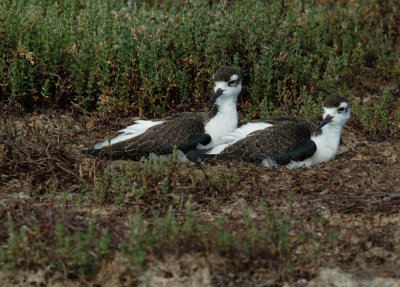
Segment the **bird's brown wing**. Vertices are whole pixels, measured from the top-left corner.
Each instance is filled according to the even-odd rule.
[[[287,122],[293,122],[301,124],[305,127],[311,130],[314,130],[317,126],[316,124],[310,121],[300,117],[294,116],[281,116],[279,117],[271,118],[264,121],[264,122],[273,124],[274,125],[283,124]]]
[[[165,122],[150,128],[144,133],[131,139],[113,144],[113,145],[104,147],[98,155],[111,157],[112,159],[127,158],[136,160],[153,152],[159,154],[166,154],[172,152],[173,147],[191,140],[194,136],[204,134],[204,125],[197,114],[193,113],[183,113],[185,114],[176,115],[165,118]]]
[[[296,149],[300,143],[311,140],[310,139],[312,131],[308,122],[297,121],[286,121],[265,129],[253,132],[250,135],[243,139],[238,141],[232,145],[227,147],[219,154],[215,158],[218,160],[230,160],[235,159],[250,162],[260,162],[267,157],[280,160],[288,151],[292,151]],[[280,163],[282,164],[288,160],[287,158]],[[313,148],[311,148],[310,153]]]

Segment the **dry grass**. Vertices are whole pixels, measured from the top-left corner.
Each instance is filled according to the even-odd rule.
[[[42,113],[25,114],[6,111],[0,127],[1,149],[0,162],[1,178],[0,245],[3,252],[0,257],[8,282],[22,285],[33,280],[47,284],[61,281],[66,284],[101,284],[107,282],[126,286],[145,283],[174,285],[199,284],[249,286],[267,282],[279,286],[285,281],[304,285],[315,276],[321,266],[337,266],[360,277],[399,277],[400,240],[399,227],[400,184],[399,147],[398,141],[370,142],[350,127],[345,130],[337,159],[310,169],[267,169],[253,164],[234,162],[192,167],[172,160],[168,163],[118,161],[114,162],[86,157],[79,152],[100,138],[106,127],[96,116],[84,117],[74,112],[47,110]],[[105,121],[108,129],[114,129],[128,122],[110,124]],[[25,283],[9,276],[18,273]]]

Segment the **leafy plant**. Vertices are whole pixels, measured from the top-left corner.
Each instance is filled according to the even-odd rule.
[[[17,3],[6,1],[0,2],[1,36],[0,59],[1,99],[19,102],[28,107],[48,103],[68,104],[73,101],[84,109],[153,116],[159,116],[168,112],[202,107],[211,90],[211,77],[217,67],[224,64],[232,65],[240,69],[244,77],[244,89],[238,103],[248,119],[273,116],[277,114],[294,114],[314,119],[321,98],[330,93],[341,93],[355,100],[365,98],[364,88],[373,92],[369,84],[372,78],[383,84],[383,88],[378,90],[379,99],[384,95],[384,87],[392,87],[398,77],[396,60],[400,52],[397,43],[399,25],[396,16],[400,8],[398,2],[390,1],[385,4],[375,0],[334,3],[326,0],[318,4],[295,1],[274,1],[270,2],[238,1],[233,3],[196,1],[164,2],[149,6],[146,2],[133,4],[125,1],[65,1],[61,2],[24,0]],[[399,107],[390,102],[388,116],[393,117]],[[383,128],[391,133],[396,132],[392,125],[386,123]],[[396,88],[391,88],[392,95]]]

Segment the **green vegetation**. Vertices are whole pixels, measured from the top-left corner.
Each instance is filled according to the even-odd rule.
[[[364,244],[380,245],[393,236],[392,230],[381,235],[380,228],[365,228],[374,223],[370,208],[362,226],[346,229],[333,225],[313,209],[309,210],[304,218],[295,216],[293,209],[287,215],[274,213],[263,199],[257,201],[257,206],[251,208],[246,205],[236,210],[237,218],[219,212],[212,221],[204,220],[195,210],[194,200],[197,205],[204,200],[212,201],[233,196],[239,192],[223,184],[215,185],[229,180],[231,184],[239,180],[238,174],[219,174],[213,166],[206,170],[190,169],[185,165],[177,166],[175,157],[171,157],[169,161],[165,162],[143,159],[139,162],[126,162],[124,166],[108,167],[97,174],[94,186],[86,197],[79,200],[61,198],[51,195],[50,201],[57,201],[61,204],[44,208],[26,203],[19,207],[0,211],[5,221],[0,221],[0,227],[4,230],[0,248],[0,263],[6,282],[12,282],[13,270],[43,268],[49,276],[60,273],[68,280],[93,280],[106,264],[113,261],[117,253],[124,258],[124,264],[118,268],[128,270],[130,278],[135,281],[154,258],[161,261],[172,255],[179,256],[183,254],[205,258],[211,256],[218,261],[209,263],[214,272],[224,274],[231,272],[241,274],[261,267],[266,268],[268,278],[277,282],[292,281],[298,278],[311,278],[321,265],[343,253],[340,258],[354,257]],[[99,203],[106,210],[115,206],[118,215],[112,212],[102,218],[91,216],[72,206],[83,205],[94,209]],[[356,244],[349,244],[348,238],[353,234],[364,234],[363,239]],[[174,193],[168,194],[165,182],[169,184]],[[288,206],[292,206],[292,194],[287,197]],[[87,189],[86,182],[79,187],[82,192]],[[121,280],[128,275],[121,271]],[[224,270],[217,266],[224,263]],[[376,238],[369,244],[370,238]]]
[[[162,178],[154,177],[154,172],[161,171],[167,173],[176,172],[170,163],[165,164],[147,160],[129,165],[114,173],[111,183],[115,184],[107,189],[119,199],[121,194],[128,192],[124,180],[130,178],[131,186],[142,185],[142,195],[124,202],[120,208],[135,205],[137,210],[128,216],[122,227],[111,226],[95,218],[86,219],[78,223],[78,211],[68,211],[62,206],[50,210],[53,217],[50,221],[47,211],[25,205],[22,212],[33,217],[36,224],[31,226],[31,222],[25,222],[17,228],[12,215],[22,224],[20,216],[14,211],[8,211],[5,224],[8,238],[0,246],[0,262],[4,270],[14,270],[20,268],[42,268],[57,272],[66,272],[69,279],[89,279],[95,275],[101,267],[102,260],[111,260],[117,251],[122,252],[129,263],[127,268],[133,272],[133,277],[138,276],[151,256],[161,259],[170,254],[187,254],[206,256],[213,254],[221,258],[225,263],[230,271],[241,272],[261,266],[268,266],[270,277],[276,280],[291,280],[299,276],[308,278],[310,270],[315,270],[322,262],[321,251],[328,252],[338,245],[334,239],[334,233],[327,220],[322,218],[314,212],[309,222],[294,222],[287,216],[278,216],[269,210],[266,203],[262,201],[257,217],[251,217],[247,206],[237,212],[243,216],[234,221],[228,221],[223,213],[216,217],[215,222],[208,222],[196,217],[190,194],[196,194],[192,191],[186,191],[185,202],[182,207],[181,200],[162,208],[164,198],[160,196],[162,191]],[[104,203],[104,195],[96,196],[96,190],[111,179],[108,169],[98,175],[98,184],[91,195],[93,199]],[[204,186],[186,185],[190,189],[209,191],[215,184],[210,176],[202,179]],[[193,173],[179,173],[182,180],[192,180]],[[303,269],[303,264],[311,267],[307,270]],[[145,206],[149,203],[153,204],[150,208]],[[219,188],[219,192],[228,192]],[[139,180],[148,182],[140,184]],[[131,173],[134,169],[139,173]],[[320,246],[322,241],[325,247]],[[121,182],[119,186],[114,185]],[[145,214],[151,212],[150,216]]]
[[[244,76],[245,89],[239,102],[248,119],[272,116],[283,113],[303,116],[319,121],[319,104],[327,93],[340,93],[353,99],[356,112],[352,122],[361,130],[365,130],[372,136],[387,136],[398,134],[399,110],[400,57],[399,22],[395,19],[400,10],[399,1],[387,1],[383,4],[376,0],[339,2],[335,1],[319,1],[319,5],[304,1],[242,1],[214,3],[207,1],[163,1],[153,7],[145,3],[135,4],[129,1],[1,1],[0,6],[0,99],[16,102],[26,107],[56,103],[62,106],[75,102],[85,110],[112,111],[120,114],[158,116],[165,113],[186,110],[190,107],[201,108],[211,90],[210,78],[215,69],[222,64],[234,65],[240,69]],[[385,114],[373,111],[375,107],[385,108]]]

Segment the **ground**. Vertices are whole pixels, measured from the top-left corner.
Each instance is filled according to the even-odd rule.
[[[63,220],[66,232],[72,234],[86,230],[90,221],[95,217],[95,229],[109,231],[110,241],[108,253],[96,269],[77,276],[77,265],[65,263],[64,269],[50,264],[43,258],[13,262],[12,256],[0,258],[9,268],[3,274],[2,281],[22,286],[84,286],[272,286],[366,286],[400,286],[400,140],[373,141],[366,138],[351,125],[345,127],[338,154],[335,160],[310,168],[291,170],[284,168],[265,168],[259,165],[239,162],[215,163],[197,166],[178,164],[156,173],[154,168],[146,174],[146,163],[140,164],[135,174],[124,168],[129,161],[109,161],[105,159],[94,159],[81,152],[130,122],[134,119],[118,119],[103,115],[83,114],[77,111],[48,109],[31,113],[5,111],[0,128],[0,207],[0,245],[11,254],[9,218],[15,231],[25,226],[28,243],[39,237],[41,241],[53,244],[52,236],[59,220]],[[120,240],[128,240],[128,227],[136,210],[140,210],[144,224],[156,228],[154,212],[162,219],[171,211],[182,233],[188,220],[186,210],[189,200],[195,221],[218,229],[219,220],[224,213],[224,227],[233,237],[234,244],[225,245],[210,235],[209,245],[197,243],[203,237],[196,235],[178,235],[185,244],[170,245],[166,242],[142,246],[147,253],[141,270],[133,272],[130,267],[132,260],[121,246]],[[127,191],[122,197],[112,188],[121,189],[123,179],[145,186],[147,191],[140,197]],[[277,229],[276,239],[270,239],[268,248],[255,239],[243,240],[253,230],[261,232],[265,229],[272,233]],[[116,175],[119,186],[109,179]],[[167,194],[162,192],[167,177]],[[104,181],[109,191],[101,192]],[[54,254],[46,249],[43,254]],[[39,226],[40,231],[34,231],[35,226]],[[101,237],[96,230],[95,238]],[[286,235],[289,243],[285,246]]]

